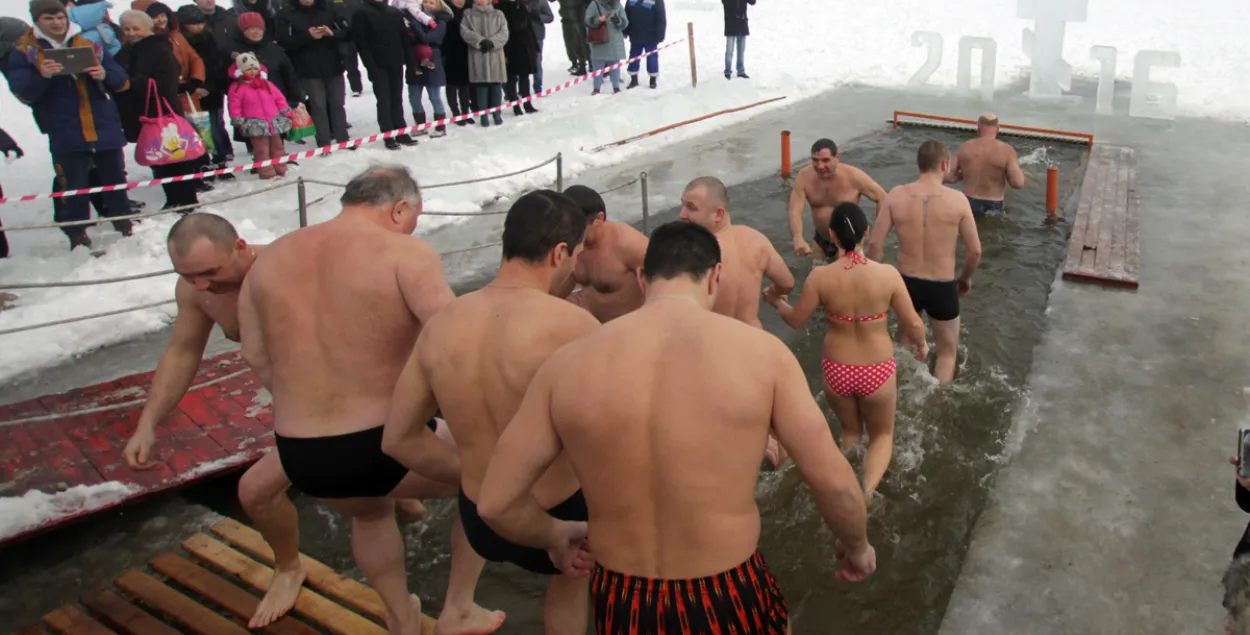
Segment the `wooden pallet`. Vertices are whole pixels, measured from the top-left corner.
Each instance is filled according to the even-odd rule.
[[[149,570],[131,569],[113,580],[113,589],[103,585],[43,616],[43,625],[31,625],[15,631],[13,635],[46,635],[50,632],[66,635],[111,635],[118,633],[133,635],[247,635],[246,622],[254,611],[272,572],[272,553],[257,531],[230,519],[223,519],[210,528],[211,535],[199,532],[181,543],[186,555],[173,552],[161,553],[148,563]],[[378,594],[369,587],[301,554],[308,577],[291,613],[259,632],[275,635],[386,635],[384,606]],[[434,619],[423,616],[422,635],[433,634]]]
[[[1132,148],[1097,143],[1089,157],[1063,275],[1066,280],[1087,280],[1137,289],[1139,282],[1140,246],[1139,209],[1140,205],[1138,164],[1136,154]]]
[[[149,371],[67,392],[0,407],[0,490],[7,496],[20,496],[35,490],[53,495],[68,488],[114,482],[132,486],[131,492],[111,505],[90,509],[73,509],[0,537],[0,544],[31,536],[114,505],[122,504],[249,465],[273,446],[271,408],[257,399],[262,387],[250,372],[188,393],[158,428],[158,443],[151,460],[159,464],[155,469],[138,471],[128,468],[122,453],[142,409],[142,404],[88,415],[72,413],[144,398],[154,373]],[[237,352],[203,360],[192,384],[196,386],[248,369]],[[4,422],[59,414],[47,420],[4,426]]]

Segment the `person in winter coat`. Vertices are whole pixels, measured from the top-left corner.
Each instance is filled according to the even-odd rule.
[[[116,56],[122,47],[121,36],[110,22],[108,12],[114,5],[110,2],[80,2],[67,9],[69,20],[80,27],[84,37],[95,44],[99,44],[112,55]]]
[[[494,8],[490,0],[474,0],[474,4],[464,15],[461,26],[461,34],[469,49],[469,73],[471,83],[475,84],[477,95],[477,109],[482,110],[499,107],[502,103],[502,87],[507,78],[507,69],[504,48],[510,37],[506,17]],[[494,125],[502,125],[502,114],[497,110],[493,113]],[[486,115],[480,117],[480,125],[486,127],[491,124]]]
[[[168,6],[161,2],[153,2],[144,10],[153,20],[155,33],[166,35],[172,45],[174,54],[179,63],[181,71],[179,90],[179,99],[182,103],[182,111],[203,110],[199,94],[206,80],[206,69],[202,59],[181,32],[176,15]]]
[[[409,22],[414,45],[423,45],[429,47],[431,51],[430,60],[433,66],[409,78],[416,81],[408,84],[409,96],[416,124],[420,125],[428,122],[422,101],[423,92],[427,93],[433,110],[433,118],[437,121],[447,118],[441,92],[446,82],[441,48],[450,24],[454,17],[452,10],[441,0],[423,0],[423,13],[429,17],[430,24],[414,19]],[[446,132],[445,124],[438,124],[430,135],[431,139],[445,136]]]
[[[292,124],[288,116],[291,110],[285,98],[275,85],[267,80],[267,72],[254,54],[245,53],[238,56],[229,73],[234,81],[227,94],[232,125],[239,129],[252,145],[255,158],[258,162],[284,156],[285,152],[282,136],[291,130]],[[257,175],[262,179],[270,179],[287,175],[287,167],[284,163],[257,168]]]
[[[183,115],[182,102],[179,97],[182,70],[168,35],[154,33],[154,22],[147,13],[129,9],[119,17],[125,43],[117,61],[128,73],[131,83],[130,90],[118,99],[121,118],[127,141],[134,143],[138,141],[143,126],[141,118],[156,118],[163,111]],[[165,209],[198,204],[197,180],[162,184],[166,199]],[[180,162],[151,166],[153,176],[157,179],[195,173],[200,164],[195,158]],[[193,210],[187,209],[184,214]]]
[[[626,0],[626,14],[629,24],[624,33],[630,40],[629,64],[627,68],[631,78],[627,90],[639,86],[638,76],[641,60],[634,59],[646,52],[651,54],[646,57],[647,71],[650,77],[650,88],[657,88],[659,69],[657,47],[666,37],[666,11],[664,0]]]
[[[6,163],[12,160],[20,159],[24,156],[24,152],[14,139],[4,130],[0,128],[0,154],[3,154]],[[9,246],[5,232],[0,229],[0,258],[7,258],[10,253]],[[8,53],[0,49],[0,68],[3,68],[3,64],[4,58]],[[3,197],[3,191],[0,187],[0,197]]]
[[[342,22],[347,30],[345,37],[338,42],[341,63],[346,72],[348,84],[353,97],[359,97],[363,91],[363,84],[359,64],[359,57],[357,48],[350,36],[350,27],[353,15],[360,9],[361,0],[329,0],[330,9],[335,13],[337,19]]]
[[[739,78],[750,79],[746,73],[744,59],[746,44],[746,39],[749,34],[749,28],[747,12],[747,5],[754,5],[757,0],[722,0],[724,15],[724,31],[726,38],[725,64],[724,73],[726,79],[731,79],[734,50],[737,50],[737,74]]]
[[[298,76],[290,59],[283,48],[276,43],[264,39],[266,25],[261,15],[256,13],[244,13],[237,18],[239,32],[229,51],[232,59],[245,52],[253,53],[269,73],[268,81],[277,87],[289,104],[298,104],[304,102],[304,96]]]
[[[593,39],[596,28],[606,30],[606,41],[590,43],[590,56],[592,72],[609,67],[623,60],[625,55],[624,38],[624,30],[630,25],[621,0],[593,0],[587,9],[585,21],[589,38]],[[614,93],[620,93],[621,74],[619,67],[610,72]],[[604,75],[596,75],[593,81],[594,87],[592,95],[600,94]]]
[[[216,0],[194,0],[194,4],[201,11],[205,18],[205,23],[209,31],[216,39],[222,49],[229,52],[238,35],[237,21],[239,16],[232,8],[217,6]]]
[[[559,2],[558,12],[561,18],[563,38],[567,54],[571,64],[568,70],[571,75],[578,76],[585,76],[590,63],[585,16],[587,7],[586,0],[552,0]]]
[[[264,21],[264,28],[263,41],[270,42],[275,40],[274,30],[277,11],[276,2],[281,0],[233,0],[233,11],[240,16],[249,12],[259,14]]]
[[[554,23],[554,15],[550,6],[550,0],[522,0],[530,14],[531,26],[537,42],[538,53],[535,68],[533,84],[533,92],[537,94],[543,92],[543,51],[546,34],[546,24]]]
[[[309,111],[316,128],[316,144],[321,148],[333,142],[341,143],[349,140],[345,107],[346,91],[339,42],[348,36],[347,26],[327,5],[326,0],[291,0],[290,8],[278,14],[275,20],[277,43],[285,49],[308,95]]]
[[[196,92],[202,109],[209,114],[213,141],[213,148],[209,161],[208,169],[213,170],[223,168],[233,161],[232,141],[226,129],[223,114],[225,95],[229,85],[227,72],[232,60],[208,27],[206,18],[195,4],[180,7],[175,15],[182,35],[200,58],[204,66],[205,82]],[[227,173],[210,178],[221,181],[233,181],[236,177],[232,174]]]
[[[536,64],[538,57],[538,43],[532,28],[530,12],[520,0],[499,0],[496,9],[506,17],[509,36],[504,48],[507,71],[507,82],[505,86],[505,98],[510,102],[531,96],[530,85],[530,77],[536,70]],[[515,116],[520,116],[524,113],[538,113],[531,101],[525,101],[524,106],[514,103],[513,110]]]
[[[446,84],[446,100],[453,116],[468,115],[476,111],[476,96],[470,85],[468,60],[469,49],[461,33],[461,26],[466,10],[466,0],[449,0],[449,7],[454,14],[447,26],[441,52]],[[477,123],[471,118],[455,121],[458,126],[472,125]]]
[[[111,94],[126,91],[130,86],[127,73],[102,46],[94,44],[81,35],[78,27],[69,22],[65,7],[57,0],[33,0],[30,4],[33,26],[20,36],[5,59],[9,88],[17,98],[32,108],[38,129],[47,136],[60,190],[89,188],[89,175],[94,165],[104,186],[126,183],[124,148],[126,141],[116,103]],[[91,47],[100,63],[81,74],[60,74],[60,65],[43,57],[44,50],[68,47]],[[54,209],[56,222],[83,221],[89,218],[89,199],[83,195],[64,198],[65,203]],[[130,211],[125,190],[104,193],[105,217],[127,216]],[[92,247],[85,224],[62,228],[72,247]],[[125,236],[132,234],[131,220],[113,221],[114,228]]]
[[[352,35],[372,86],[377,104],[377,116],[381,133],[407,128],[404,114],[403,95],[405,80],[405,68],[414,73],[416,64],[412,49],[412,42],[401,11],[386,4],[385,0],[365,0],[351,22]],[[405,133],[385,140],[385,146],[391,150],[418,144],[409,134]]]

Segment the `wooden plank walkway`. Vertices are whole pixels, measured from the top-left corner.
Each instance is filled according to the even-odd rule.
[[[261,386],[250,372],[188,393],[158,429],[158,442],[152,460],[159,465],[152,470],[130,470],[121,453],[144,406],[137,404],[114,410],[83,414],[74,413],[143,399],[154,374],[149,371],[63,393],[0,406],[0,490],[7,496],[20,496],[35,490],[54,495],[69,488],[113,482],[130,486],[130,492],[109,505],[98,507],[69,507],[58,515],[0,535],[0,545],[36,534],[109,507],[130,502],[249,465],[260,458],[273,444],[271,406],[261,396]],[[192,386],[198,386],[248,369],[236,351],[202,361]],[[4,425],[15,420],[51,416],[45,420]]]
[[[152,559],[146,569],[134,568],[113,579],[112,587],[101,586],[43,616],[42,624],[32,624],[12,632],[16,635],[46,635],[51,632],[66,635],[248,635],[246,623],[254,611],[271,574],[272,554],[257,531],[230,519],[223,519],[210,528],[211,535],[199,532],[181,543],[186,553],[165,552]],[[259,632],[275,635],[386,635],[384,607],[378,594],[366,585],[338,573],[306,555],[301,555],[309,575],[292,612]],[[425,615],[421,635],[433,634],[434,620]]]
[[[1069,249],[1063,275],[1066,280],[1086,280],[1133,288],[1138,287],[1140,262],[1139,173],[1136,151],[1131,148],[1097,143],[1089,157],[1074,225],[1069,241]]]

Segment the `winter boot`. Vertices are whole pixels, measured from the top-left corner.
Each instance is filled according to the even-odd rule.
[[[389,150],[399,150],[401,146],[398,141],[394,138],[388,138],[384,140],[385,148]]]
[[[71,251],[81,246],[85,246],[89,251],[92,247],[92,242],[85,229],[79,228],[79,229],[68,235]]]
[[[649,81],[649,86],[652,90],[657,88],[658,77],[652,74]]]
[[[532,101],[527,101],[523,106],[525,112],[530,114],[534,114],[540,111],[534,106]]]
[[[430,134],[430,138],[439,138],[447,135],[445,124],[438,124]],[[445,114],[436,113],[434,116],[435,120],[442,120],[446,118]]]
[[[520,104],[513,106],[514,116],[523,116],[524,112]]]
[[[113,221],[112,224],[115,230],[125,237],[129,237],[133,235],[133,225],[131,220],[127,219],[125,220]]]
[[[638,75],[635,73],[630,75],[631,79],[626,89],[631,89],[635,88],[639,86]]]
[[[423,125],[427,123],[427,118],[425,113],[419,113],[414,115],[415,121],[414,125],[419,126]],[[422,133],[428,131],[419,131],[418,134]]]
[[[395,137],[393,139],[403,146],[414,146],[418,144],[418,141],[407,134],[402,134]]]

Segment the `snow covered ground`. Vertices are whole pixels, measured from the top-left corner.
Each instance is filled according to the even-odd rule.
[[[998,42],[997,84],[1019,79],[1029,61],[1022,51],[1022,30],[1034,23],[1016,18],[1015,0],[960,0],[946,3],[916,0],[870,3],[818,0],[803,3],[761,0],[751,10],[751,32],[746,51],[749,80],[727,81],[722,77],[724,45],[721,5],[717,0],[669,0],[669,40],[684,37],[686,22],[694,23],[700,84],[691,88],[685,43],[663,52],[661,87],[590,98],[588,83],[537,101],[540,114],[514,118],[507,112],[502,128],[451,127],[448,135],[396,153],[383,150],[379,144],[302,162],[292,173],[341,183],[371,162],[404,162],[426,184],[511,172],[564,152],[567,177],[667,147],[717,128],[738,124],[759,113],[755,110],[724,116],[594,154],[589,149],[685,119],[781,95],[789,98],[763,108],[775,108],[847,83],[902,85],[924,64],[926,51],[910,42],[914,30],[936,31],[945,37],[943,63],[928,83],[946,89],[954,86],[960,36],[989,36]],[[1250,112],[1250,94],[1227,90],[1237,71],[1250,67],[1250,48],[1241,43],[1250,24],[1250,4],[1237,0],[1197,0],[1184,9],[1163,0],[1090,0],[1088,20],[1068,25],[1064,56],[1079,75],[1095,76],[1100,66],[1089,55],[1091,45],[1115,46],[1119,52],[1117,77],[1131,78],[1133,56],[1141,49],[1172,50],[1182,55],[1181,69],[1155,69],[1153,79],[1177,84],[1181,113],[1244,120]],[[130,240],[120,240],[107,224],[91,229],[93,240],[108,253],[101,258],[70,252],[59,230],[8,232],[14,255],[0,264],[0,284],[102,278],[169,268],[162,239],[174,219],[165,216],[143,222]],[[172,306],[0,337],[0,379],[164,326],[171,320]],[[0,313],[0,330],[171,299],[172,275],[105,286],[20,291],[16,306]],[[0,167],[0,182],[9,196],[49,191],[51,171],[45,140],[36,130],[27,108],[0,90],[0,124],[27,150],[26,158]],[[264,243],[296,227],[293,187],[207,208],[234,221],[248,241]],[[427,210],[470,212],[494,198],[553,183],[553,167],[503,180],[429,191]],[[558,22],[547,34],[545,67],[547,88],[569,79]],[[0,218],[9,227],[51,221],[50,201],[0,206]],[[347,101],[353,136],[375,134],[374,103],[366,81],[366,95]],[[202,197],[208,201],[262,187],[254,176],[245,176]],[[0,13],[29,19],[26,0],[0,0]],[[336,194],[310,211],[311,222],[323,221],[337,211]],[[163,205],[163,194],[156,188],[131,193],[151,210]],[[465,218],[424,218],[419,232]],[[309,186],[309,200],[336,192],[330,187]],[[148,170],[132,164],[131,180],[148,178]],[[311,148],[288,144],[288,152]]]
[[[114,481],[88,486],[80,485],[52,494],[31,490],[21,497],[0,496],[0,539],[10,537],[31,529],[60,519],[83,514],[114,504],[124,499],[134,491],[133,486]]]

